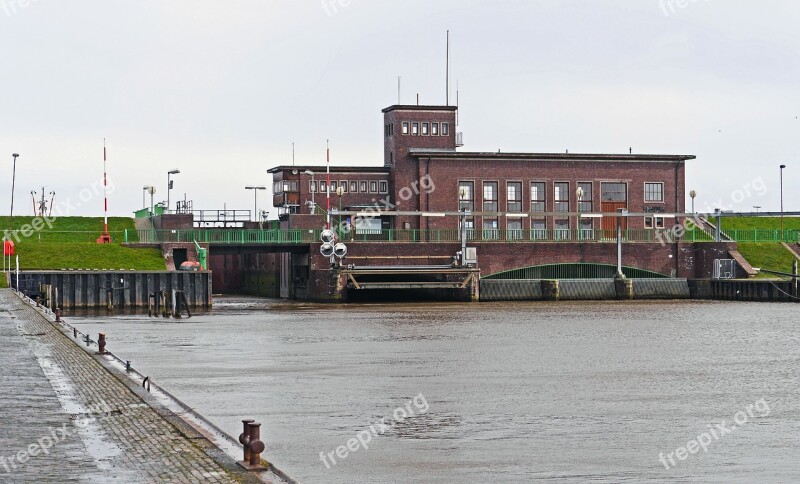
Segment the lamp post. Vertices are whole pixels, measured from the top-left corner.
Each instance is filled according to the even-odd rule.
[[[173,183],[170,176],[181,173],[179,169],[175,169],[173,170],[168,171],[168,179],[167,198],[167,202],[166,213],[168,214],[170,211],[170,192],[173,187]]]
[[[756,213],[758,213],[760,208],[762,207],[760,206],[756,205],[752,207],[756,210]]]
[[[339,209],[339,230],[341,230],[341,219],[342,201],[342,197],[344,193],[345,188],[341,186],[337,186],[336,193],[339,199],[338,207]]]
[[[257,217],[258,217],[257,198],[257,194],[259,190],[266,190],[266,186],[246,186],[245,189],[248,190],[253,190],[254,194],[254,210],[253,215]]]
[[[150,188],[149,184],[148,186],[145,186],[142,188],[143,192],[143,208],[145,208],[147,207],[146,202],[146,194]]]
[[[148,186],[144,187],[150,195],[151,202],[150,207],[150,215],[153,216],[154,214],[154,195],[156,192],[156,187],[154,186]]]
[[[692,208],[691,210],[693,215],[695,212],[695,198],[697,194],[698,193],[694,190],[691,190],[689,194],[691,198],[692,204]]]
[[[15,172],[16,160],[20,154],[14,152],[12,155],[13,159],[12,180],[11,204],[10,210],[9,229],[13,229],[13,214],[14,202],[15,180]]]
[[[581,205],[584,192],[583,191],[582,187],[579,186],[576,191],[576,196],[578,201],[577,208],[577,213],[576,222],[578,233],[578,240],[582,240],[581,227]]]
[[[780,186],[781,208],[781,240],[784,240],[784,235],[783,228],[784,230],[783,217],[784,206],[783,203],[783,171],[786,167],[786,165],[782,164],[780,166]]]
[[[312,179],[312,181],[311,185],[315,189],[311,191],[312,197],[312,201],[311,214],[314,214],[316,211],[315,197],[316,189],[317,188],[315,182],[315,174],[313,171],[309,170],[305,170],[304,174],[310,175]]]

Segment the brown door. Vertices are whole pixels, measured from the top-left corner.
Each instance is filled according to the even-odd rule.
[[[604,214],[616,212],[620,209],[625,209],[627,206],[627,202],[602,202],[601,206],[601,210]],[[604,216],[602,219],[602,230],[607,231],[617,231],[617,219],[620,217],[614,217]],[[622,217],[622,229],[627,230],[627,217]]]

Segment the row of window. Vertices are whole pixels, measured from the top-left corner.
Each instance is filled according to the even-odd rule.
[[[577,190],[573,193],[569,182],[553,182],[553,211],[568,212],[573,195],[579,199],[578,211],[589,212],[593,211],[593,182],[577,182]],[[505,212],[523,212],[523,183],[518,181],[507,181],[506,186],[506,201]],[[499,205],[499,182],[495,181],[482,182],[482,211],[493,212],[501,211]],[[601,199],[605,202],[627,202],[627,184],[615,182],[601,182]],[[546,182],[530,182],[530,212],[546,212]],[[475,181],[460,181],[458,191],[460,203],[459,210],[475,211]],[[664,202],[664,192],[663,183],[655,183],[647,182],[645,186],[645,202]]]
[[[383,180],[381,181],[330,181],[330,192],[335,193],[340,186],[343,190],[343,193],[388,193],[388,182]],[[310,181],[310,192],[316,192],[327,193],[327,181]]]
[[[445,122],[402,122],[401,127],[401,135],[424,136],[449,136],[449,123]],[[394,136],[394,123],[389,123],[385,125],[385,137]]]
[[[646,229],[661,229],[665,228],[665,218],[658,216],[644,217],[644,225]],[[500,219],[492,217],[482,217],[482,229],[485,231],[496,230],[500,229]],[[547,229],[547,220],[544,218],[532,218],[530,221],[530,229],[533,231],[541,231],[543,234]],[[571,218],[553,218],[553,225],[555,230],[568,230],[572,229]],[[511,231],[517,230],[523,231],[524,218],[510,218],[506,220],[506,230]],[[580,229],[583,231],[592,231],[595,227],[594,219],[590,218],[580,218]],[[475,230],[475,225],[474,218],[471,217],[466,219],[466,224],[465,226],[467,230]],[[459,230],[461,227],[461,222],[459,222]]]

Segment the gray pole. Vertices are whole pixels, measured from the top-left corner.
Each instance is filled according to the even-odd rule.
[[[624,279],[625,277],[622,270],[622,214],[625,213],[625,209],[618,209],[619,216],[617,218],[617,272],[614,279]]]
[[[721,240],[721,210],[718,208],[715,209],[716,219],[716,225],[715,238],[716,242],[720,242]]]
[[[13,214],[14,202],[15,180],[15,172],[16,160],[19,154],[16,153],[12,154],[13,159],[12,182],[11,204],[10,211],[9,229],[12,230],[13,228]]]

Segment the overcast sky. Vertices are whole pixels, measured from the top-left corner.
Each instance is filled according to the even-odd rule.
[[[402,102],[445,103],[445,31],[451,30],[453,91],[460,84],[461,129],[467,151],[585,152],[694,154],[698,158],[687,165],[687,188],[698,190],[697,208],[779,209],[779,164],[785,163],[784,189],[786,209],[800,210],[800,58],[800,1],[667,0],[457,0],[232,0],[218,1],[196,0],[0,0],[0,161],[0,200],[10,201],[12,152],[18,152],[15,214],[32,214],[30,191],[45,185],[61,202],[71,199],[70,215],[102,215],[102,199],[80,202],[81,190],[102,180],[102,142],[107,137],[110,175],[115,187],[109,203],[113,215],[128,215],[142,206],[142,186],[157,184],[156,200],[165,199],[167,170],[180,168],[171,197],[194,199],[194,209],[253,208],[252,195],[243,188],[246,184],[272,185],[267,168],[291,162],[291,145],[295,141],[297,164],[325,164],[325,139],[331,139],[333,164],[382,165],[382,108],[397,102],[397,76],[402,76]],[[272,209],[268,193],[262,194],[260,208]]]

